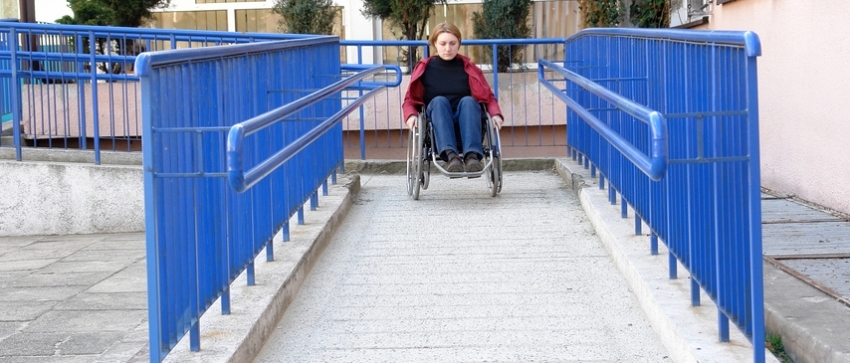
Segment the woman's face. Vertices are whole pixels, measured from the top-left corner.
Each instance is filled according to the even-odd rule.
[[[438,35],[438,36],[434,44],[437,50],[439,57],[444,60],[449,61],[455,58],[458,52],[459,47],[460,43],[459,39],[454,35],[450,33],[442,33]]]

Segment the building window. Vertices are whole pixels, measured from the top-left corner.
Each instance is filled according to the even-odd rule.
[[[219,31],[227,31],[227,10],[218,10],[216,11],[192,11],[170,12],[158,12],[152,14],[153,20],[150,25],[155,28],[168,29],[202,30]]]
[[[240,32],[254,32],[279,33],[278,24],[280,20],[280,16],[271,12],[271,9],[250,9],[246,10],[235,10],[235,31]]]
[[[282,18],[279,14],[274,14],[271,9],[250,9],[246,10],[235,10],[235,32],[252,32],[275,33],[281,33],[281,22]],[[334,21],[333,35],[337,35],[344,40],[344,29],[342,21],[342,7],[336,7],[336,15]]]

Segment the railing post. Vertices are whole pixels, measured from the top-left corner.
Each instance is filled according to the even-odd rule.
[[[650,236],[651,255],[657,255],[659,254],[658,249],[658,237],[656,233],[652,232]]]
[[[620,196],[621,212],[621,218],[624,218],[622,219],[628,218],[628,203],[625,199],[623,194],[621,192]]]
[[[230,315],[231,311],[230,286],[227,286],[221,296],[221,311],[222,315]]]
[[[673,280],[677,278],[677,260],[675,256],[672,252],[668,252],[668,259],[669,279]]]
[[[254,261],[252,258],[247,264],[246,271],[247,285],[250,286],[254,286],[255,284],[255,276]]]
[[[365,115],[363,106],[359,106],[359,126],[360,148],[360,154],[361,160],[366,160],[366,152],[365,125],[365,121],[364,119]],[[358,51],[357,58],[358,64],[362,64],[362,47],[358,46]],[[363,97],[363,92],[362,88],[358,88],[358,93],[359,97]],[[408,71],[412,72],[412,68]]]
[[[691,302],[692,306],[696,307],[701,305],[700,298],[700,288],[699,284],[693,276],[691,276],[690,280]]]
[[[303,206],[302,206],[298,208],[297,215],[298,224],[300,225],[304,225],[305,223],[304,214],[304,210]]]
[[[637,215],[639,214],[635,213],[635,235],[641,235],[642,233],[642,219]]]
[[[16,160],[21,162],[22,158],[21,131],[22,95],[21,83],[18,77],[18,64],[19,62],[17,53],[18,45],[18,34],[15,28],[10,28],[10,36],[9,43],[11,55],[10,63],[11,73],[12,72],[10,86],[13,90],[11,93],[12,113],[13,114],[12,121],[14,143],[14,147],[16,151]]]
[[[194,352],[200,351],[200,332],[199,323],[200,319],[198,319],[191,327],[189,332],[190,336],[190,350]]]
[[[493,85],[494,95],[497,100],[499,95],[498,93],[499,91],[498,83],[499,85],[498,78],[498,49],[496,44],[492,44],[493,74]],[[510,63],[508,66],[510,67]]]
[[[274,245],[273,240],[267,243],[266,248],[266,261],[269,262],[274,261]]]
[[[727,316],[718,308],[718,318],[719,340],[721,342],[730,342],[729,320]]]

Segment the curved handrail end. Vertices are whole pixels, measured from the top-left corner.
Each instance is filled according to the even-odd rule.
[[[143,52],[136,57],[135,64],[134,66],[138,77],[147,77],[151,75],[152,69],[152,60],[150,56],[147,52]]]
[[[666,120],[660,112],[656,111],[651,111],[648,116],[650,126],[651,138],[650,165],[647,174],[652,180],[657,181],[661,180],[666,172],[668,153],[667,143],[668,135]]]
[[[751,31],[747,31],[743,34],[745,46],[745,50],[748,57],[756,57],[761,56],[761,47],[760,40],[758,36],[755,32]]]
[[[245,182],[245,175],[242,154],[245,134],[245,130],[243,124],[236,124],[230,128],[227,137],[226,147],[227,159],[227,172],[229,184],[238,193],[242,193],[247,190],[247,186]]]

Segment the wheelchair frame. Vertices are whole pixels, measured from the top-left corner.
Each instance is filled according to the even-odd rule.
[[[502,162],[500,152],[500,140],[499,133],[494,127],[493,121],[486,108],[482,106],[482,117],[485,129],[483,134],[482,147],[485,164],[480,172],[449,172],[437,162],[439,156],[434,142],[435,138],[434,131],[431,125],[431,121],[426,119],[423,112],[419,112],[417,126],[409,131],[407,158],[407,167],[408,193],[414,200],[418,200],[420,193],[420,189],[427,189],[429,184],[431,167],[432,163],[443,175],[453,178],[477,178],[486,174],[488,188],[493,198],[502,190]]]

